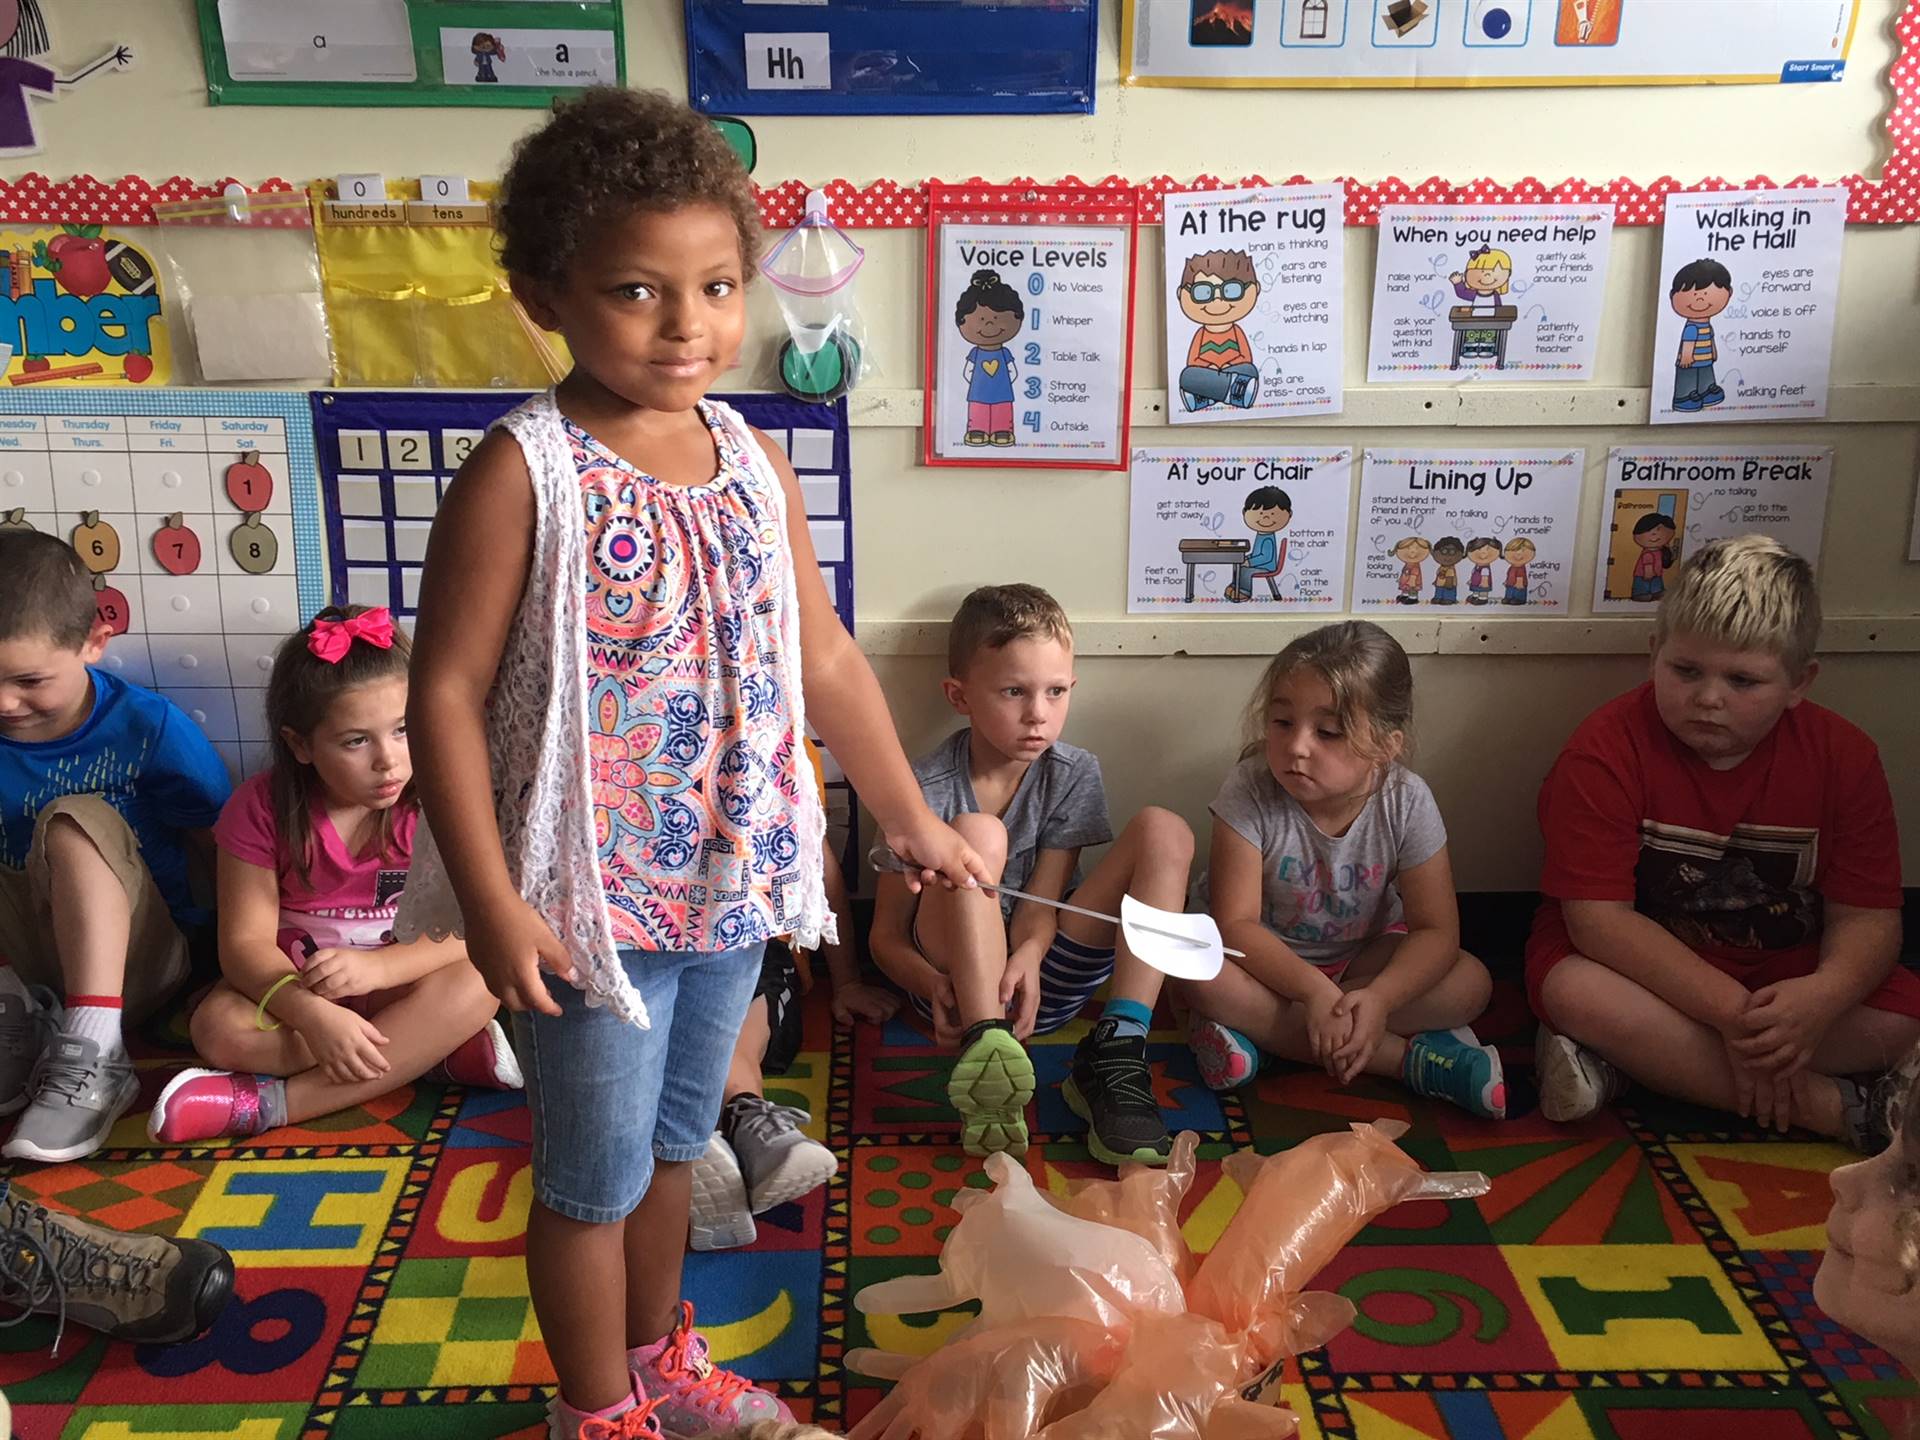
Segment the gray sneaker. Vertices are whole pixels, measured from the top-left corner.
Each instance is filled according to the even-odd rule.
[[[64,1032],[56,1036],[37,1066],[32,1083],[32,1101],[0,1152],[0,1157],[60,1164],[89,1156],[101,1147],[115,1123],[138,1099],[139,1087],[130,1061],[123,1055],[114,1061],[104,1058],[97,1042]]]
[[[31,986],[25,996],[0,992],[0,1116],[14,1114],[28,1103],[32,1072],[64,1016],[55,993],[42,986]]]
[[[692,1164],[689,1247],[700,1252],[739,1248],[753,1244],[758,1233],[748,1202],[748,1193],[734,1151],[717,1130],[711,1137],[706,1153]]]
[[[0,1202],[0,1301],[33,1313],[55,1315],[62,1327],[69,1320],[124,1341],[159,1344],[182,1342],[203,1332],[224,1309],[234,1290],[234,1264],[227,1251],[208,1241],[121,1232],[44,1208],[27,1195],[13,1195]]]
[[[838,1170],[838,1160],[830,1149],[804,1135],[800,1128],[812,1120],[806,1111],[774,1104],[760,1096],[740,1094],[728,1102],[721,1122],[745,1178],[752,1213],[758,1215],[811,1192],[831,1179]]]

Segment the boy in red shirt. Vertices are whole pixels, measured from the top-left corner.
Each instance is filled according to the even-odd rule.
[[[1871,1153],[1886,1144],[1886,1090],[1875,1083],[1920,1036],[1920,978],[1900,965],[1902,891],[1894,808],[1876,747],[1863,731],[1805,697],[1817,673],[1818,602],[1808,562],[1767,537],[1745,536],[1704,546],[1673,575],[1656,621],[1651,681],[1599,708],[1576,730],[1544,783],[1537,810],[1546,842],[1541,904],[1526,951],[1526,981],[1536,1014],[1542,1114],[1556,1122],[1586,1117],[1620,1092],[1628,1075],[1653,1090],[1785,1128],[1794,1123]]]

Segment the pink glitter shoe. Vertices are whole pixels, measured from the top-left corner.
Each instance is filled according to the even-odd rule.
[[[698,1440],[730,1434],[760,1420],[793,1421],[789,1407],[769,1393],[754,1387],[749,1379],[713,1365],[707,1343],[693,1328],[693,1305],[683,1300],[681,1322],[665,1339],[628,1351],[629,1366],[639,1390],[654,1402],[656,1419],[668,1440]]]
[[[147,1131],[155,1141],[176,1146],[217,1137],[251,1137],[285,1123],[285,1081],[275,1077],[190,1067],[178,1075],[165,1087],[148,1116]]]

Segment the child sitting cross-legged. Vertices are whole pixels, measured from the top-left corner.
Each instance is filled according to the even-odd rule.
[[[1654,627],[1651,680],[1595,710],[1576,730],[1548,775],[1538,803],[1546,847],[1541,905],[1525,955],[1529,995],[1543,1023],[1537,1046],[1543,1115],[1559,1122],[1586,1117],[1620,1092],[1627,1076],[1665,1094],[1785,1128],[1794,1123],[1873,1154],[1887,1143],[1894,1086],[1878,1082],[1920,1036],[1920,977],[1899,965],[1902,892],[1894,807],[1876,746],[1858,727],[1805,698],[1820,668],[1814,656],[1822,617],[1810,565],[1774,540],[1748,535],[1701,546],[1668,580]]]
[[[916,898],[877,852],[881,867],[870,946],[875,960],[931,1024],[937,1044],[960,1051],[947,1087],[968,1153],[1025,1152],[1029,1140],[1023,1112],[1034,1088],[1034,1070],[1022,1041],[1067,1025],[1111,976],[1110,996],[1097,1023],[1078,1045],[1062,1096],[1090,1126],[1088,1149],[1104,1163],[1166,1163],[1172,1144],[1152,1092],[1145,1037],[1163,977],[1127,951],[1112,925],[987,890],[923,890]],[[1034,585],[985,586],[966,596],[951,625],[945,695],[969,722],[913,765],[927,803],[965,837],[1002,883],[1112,915],[1124,894],[1175,911],[1183,904],[1194,843],[1186,823],[1165,809],[1145,808],[1114,839],[1098,759],[1060,739],[1075,683],[1071,627],[1056,600]],[[1082,848],[1112,842],[1112,849],[1082,878],[1078,862]]]
[[[1484,1010],[1492,985],[1484,965],[1460,949],[1458,912],[1443,821],[1428,786],[1401,763],[1412,720],[1412,674],[1405,651],[1379,626],[1357,620],[1321,627],[1289,643],[1268,666],[1248,707],[1245,756],[1229,774],[1214,802],[1209,904],[1227,945],[1246,952],[1208,983],[1181,982],[1192,1013],[1191,1043],[1204,1081],[1219,1090],[1250,1080],[1267,1054],[1320,1066],[1343,1085],[1362,1073],[1398,1079],[1419,1094],[1446,1099],[1484,1118],[1503,1118],[1506,1101],[1501,1057],[1465,1027]]]
[[[220,958],[224,975],[192,1014],[191,1033],[198,1055],[220,1069],[186,1069],[165,1088],[148,1117],[149,1133],[166,1145],[257,1133],[363,1104],[422,1076],[491,1088],[519,1088],[521,1072],[494,1016],[498,1005],[457,940],[393,943],[390,926],[406,881],[418,815],[405,725],[410,645],[384,608],[328,610],[280,645],[265,695],[274,764],[239,786],[217,823]]]

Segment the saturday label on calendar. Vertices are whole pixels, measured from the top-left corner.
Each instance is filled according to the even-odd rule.
[[[1029,461],[1115,465],[1123,461],[1130,286],[1133,266],[1127,229],[1100,225],[991,225],[954,222],[939,229],[938,286],[930,342],[935,348],[936,397],[929,448],[932,457],[989,463]]]

